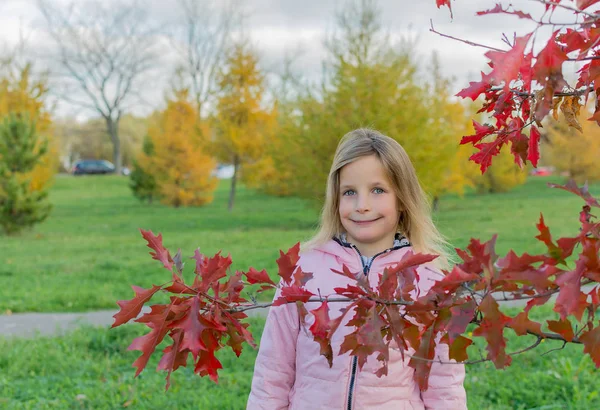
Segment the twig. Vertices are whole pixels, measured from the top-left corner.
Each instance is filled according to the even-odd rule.
[[[455,37],[439,32],[434,29],[432,20],[430,18],[430,21],[431,27],[429,31],[439,35],[443,37],[451,39],[465,43],[472,46],[479,47],[487,48],[487,49],[500,52],[506,52],[506,50],[504,50],[489,46],[476,43],[466,40]]]
[[[535,1],[542,4],[554,7],[557,7],[572,11],[576,13],[577,14],[582,14],[594,19],[599,19],[600,17],[599,15],[587,12],[583,10],[581,10],[575,7],[566,5],[562,3],[558,3],[550,1],[544,0],[533,0]]]

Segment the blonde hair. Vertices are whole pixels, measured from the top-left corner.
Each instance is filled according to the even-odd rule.
[[[375,155],[379,158],[394,188],[400,213],[397,230],[409,240],[415,251],[440,255],[436,260],[436,265],[441,268],[446,268],[452,259],[448,250],[449,244],[435,226],[431,216],[431,207],[426,195],[419,183],[415,170],[405,150],[397,141],[374,130],[366,128],[361,128],[350,132],[343,136],[338,145],[328,177],[325,202],[322,211],[318,231],[314,237],[303,245],[303,250],[309,250],[321,245],[344,232],[339,215],[339,207],[340,195],[339,190],[340,172],[343,167],[361,157]]]

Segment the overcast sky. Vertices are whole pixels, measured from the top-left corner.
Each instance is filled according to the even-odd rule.
[[[502,33],[522,35],[532,30],[532,23],[509,16],[495,15],[476,17],[475,11],[494,7],[495,0],[453,0],[453,20],[447,8],[437,9],[434,0],[379,0],[378,4],[383,13],[383,21],[393,38],[408,36],[417,40],[418,48],[417,62],[423,66],[430,58],[433,51],[437,51],[444,73],[455,78],[453,91],[456,92],[479,77],[479,71],[485,69],[484,49],[467,45],[430,32],[430,18],[438,31],[454,36],[497,47],[503,47],[501,40]],[[285,50],[303,50],[295,68],[309,78],[318,78],[320,71],[320,65],[325,55],[323,40],[334,26],[334,12],[346,2],[342,0],[244,0],[245,8],[251,12],[247,23],[250,35],[264,65],[275,69],[281,63]],[[33,0],[0,0],[0,44],[14,45],[18,40],[20,31],[29,37],[29,47],[33,50],[45,50],[52,47],[42,30],[44,22]],[[142,0],[154,20],[171,24],[177,21],[178,10],[174,0]],[[166,84],[154,84],[150,99],[155,106],[159,105]],[[58,115],[88,115],[62,102],[57,109]],[[527,10],[541,6],[530,0],[512,0],[514,5]],[[166,58],[162,63],[167,72],[173,63]],[[53,0],[58,5],[68,5],[68,0]],[[38,68],[44,65],[44,60],[38,60]]]

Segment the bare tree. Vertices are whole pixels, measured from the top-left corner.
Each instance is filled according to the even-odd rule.
[[[240,25],[244,17],[240,1],[229,0],[216,2],[196,0],[179,0],[178,2],[184,22],[181,29],[174,34],[173,44],[178,53],[180,61],[176,69],[176,79],[178,83],[174,88],[185,86],[189,89],[197,108],[199,117],[206,115],[215,95],[218,91],[218,86],[215,80],[217,74],[223,63],[231,43],[233,31]]]
[[[156,32],[150,24],[148,16],[138,2],[132,1],[115,6],[98,0],[71,3],[67,8],[54,6],[50,0],[36,0],[47,24],[47,32],[57,45],[57,53],[53,57],[57,64],[57,73],[59,84],[58,97],[70,103],[94,111],[103,118],[113,146],[113,158],[116,169],[120,174],[122,163],[121,145],[119,134],[119,122],[125,112],[141,102],[142,81],[146,79],[146,74],[154,68],[157,55],[157,39]]]

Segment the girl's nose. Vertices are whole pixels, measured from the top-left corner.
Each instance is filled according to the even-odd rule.
[[[369,211],[370,206],[369,204],[368,197],[363,195],[357,195],[356,210],[358,212],[363,213]]]

